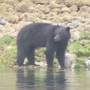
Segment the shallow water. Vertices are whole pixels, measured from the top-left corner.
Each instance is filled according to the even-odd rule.
[[[68,70],[62,71],[58,70],[60,69],[48,70],[44,68],[40,69],[41,68],[35,69],[25,68],[21,70],[6,70],[0,71],[0,90],[90,90],[90,71],[84,71],[86,70],[78,71],[74,71]]]

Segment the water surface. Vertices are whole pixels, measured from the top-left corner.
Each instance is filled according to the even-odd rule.
[[[40,69],[40,68],[35,69],[25,68],[21,70],[12,70],[14,69],[8,70],[9,69],[1,71],[0,72],[0,90],[90,90],[90,71],[83,70],[81,71],[76,71],[68,70],[62,71],[56,68],[57,69],[51,70],[49,70],[44,68]]]

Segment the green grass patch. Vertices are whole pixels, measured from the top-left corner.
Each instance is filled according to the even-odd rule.
[[[85,61],[90,55],[90,39],[89,35],[90,37],[89,32],[81,32],[80,35],[80,39],[76,41],[71,42],[68,48],[68,50],[70,53],[74,53],[77,57],[77,61],[75,67],[75,69],[82,69],[86,67],[85,65]]]
[[[89,32],[81,32],[80,35],[80,39],[76,41],[74,41],[71,43],[70,44],[68,49],[70,50],[68,51],[77,55],[79,57],[85,56],[86,57],[90,56],[90,39],[89,35],[90,37]]]
[[[7,65],[8,65],[14,62],[16,58],[16,43],[14,42],[16,42],[15,38],[11,37],[13,36],[8,35],[4,35],[1,39],[0,37],[0,66]]]
[[[69,50],[71,53],[75,53],[78,57],[83,56],[88,57],[90,54],[90,46],[89,48],[90,44],[90,43],[86,43],[86,39],[84,42],[84,40],[82,41],[76,41],[70,44],[69,49]]]

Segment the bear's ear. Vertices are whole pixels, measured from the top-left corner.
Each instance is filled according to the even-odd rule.
[[[70,27],[66,27],[66,30],[69,31],[70,31]]]

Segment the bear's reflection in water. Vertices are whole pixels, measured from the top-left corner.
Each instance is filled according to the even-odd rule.
[[[66,90],[66,85],[65,72],[63,71],[57,72],[59,73],[56,72],[52,69],[43,70],[41,69],[37,70],[33,69],[35,70],[28,69],[26,70],[18,70],[17,73],[17,83],[16,81],[17,85],[17,90]]]

